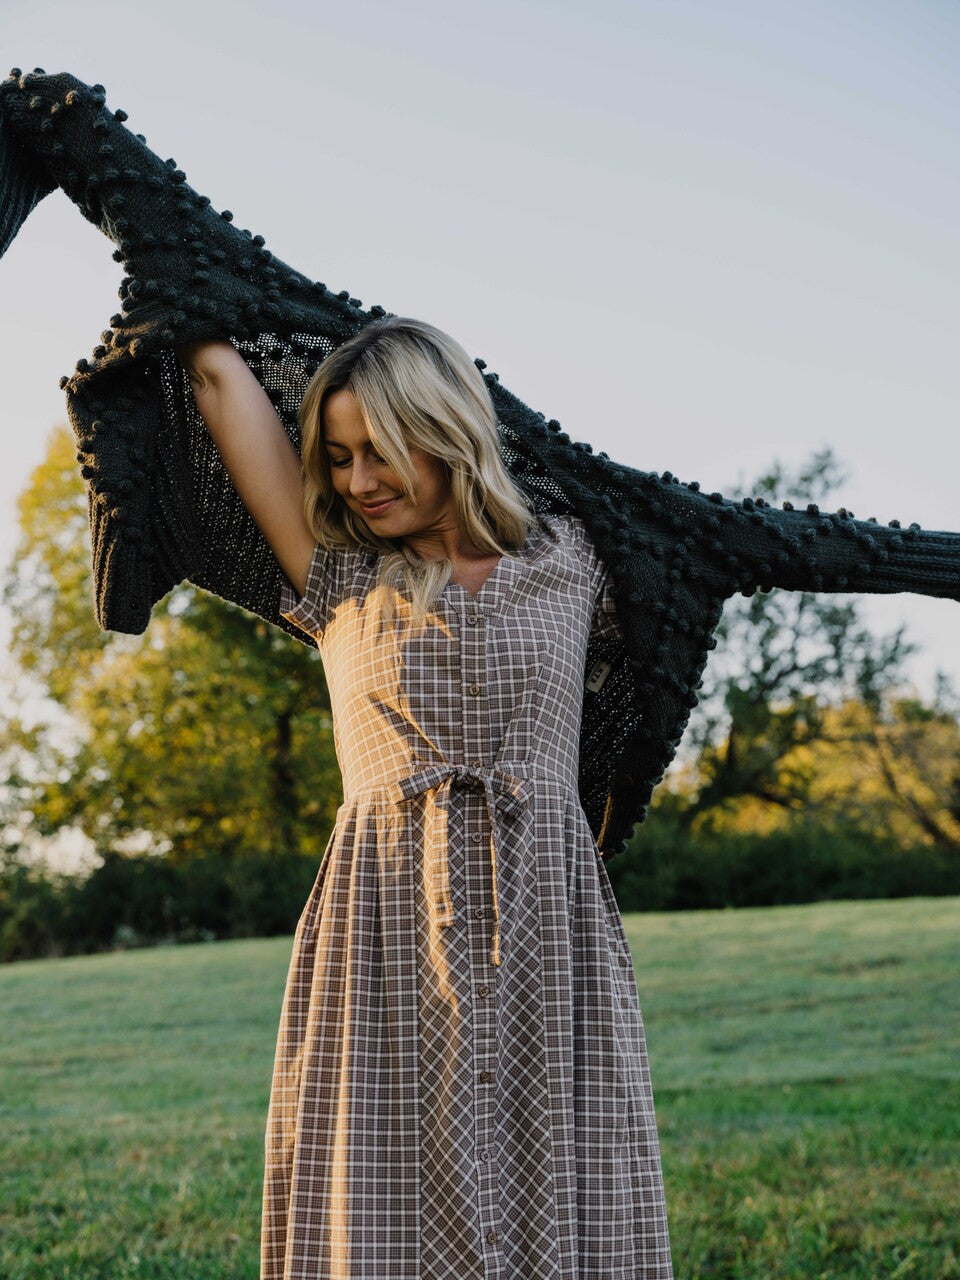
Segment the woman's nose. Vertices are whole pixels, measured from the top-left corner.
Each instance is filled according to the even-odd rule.
[[[352,463],[350,478],[350,492],[355,496],[362,496],[373,492],[377,485],[377,480],[367,459],[361,458]]]

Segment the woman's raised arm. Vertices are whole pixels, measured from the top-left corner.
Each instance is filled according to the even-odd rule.
[[[227,340],[213,340],[179,346],[176,352],[189,378],[196,403],[239,496],[271,548],[283,572],[301,596],[305,590],[308,570],[316,543],[303,511],[302,472],[298,456],[267,394],[237,349]]]

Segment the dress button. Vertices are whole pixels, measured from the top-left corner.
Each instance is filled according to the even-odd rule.
[[[486,1237],[487,1241],[492,1244],[497,1243],[498,1236],[496,1231],[491,1230],[487,1232]]]
[[[484,907],[476,907],[473,913],[475,918],[480,919],[484,918],[486,913]]]
[[[474,767],[479,768],[483,767],[483,760],[479,758],[475,758],[472,762]]]
[[[474,843],[478,843],[482,838],[480,832],[474,832],[471,834],[471,838]]]
[[[483,1070],[479,1072],[479,1079],[481,1083],[486,1083],[490,1081],[491,1077],[491,1073],[487,1070]]]
[[[476,615],[472,614],[466,617],[467,624],[475,624],[478,620]]]
[[[488,1149],[482,1149],[479,1154],[481,1160],[486,1161],[490,1160],[490,1153]]]
[[[489,986],[485,985],[481,985],[477,988],[479,996],[487,996],[490,990]]]
[[[478,695],[480,692],[480,688],[479,684],[474,683],[469,686],[469,693],[474,696]]]

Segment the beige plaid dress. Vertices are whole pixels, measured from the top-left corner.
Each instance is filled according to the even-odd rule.
[[[283,1001],[266,1130],[261,1259],[261,1280],[667,1280],[672,1274],[660,1156],[643,1023],[629,947],[610,883],[578,797],[578,738],[589,633],[616,624],[609,578],[577,516],[540,516],[519,552],[502,558],[475,596],[455,582],[445,587],[425,624],[413,625],[404,595],[394,591],[396,617],[386,624],[377,608],[376,557],[362,550],[315,550],[303,598],[284,581],[281,613],[317,639],[327,675],[345,797],[296,932]]]

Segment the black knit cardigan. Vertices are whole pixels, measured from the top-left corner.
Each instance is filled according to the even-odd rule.
[[[58,186],[115,244],[114,259],[124,266],[119,309],[91,353],[61,380],[88,492],[96,618],[103,629],[142,634],[156,602],[184,579],[248,610],[308,644],[312,641],[278,612],[282,571],[234,488],[199,414],[175,347],[211,337],[231,339],[261,382],[299,453],[298,407],[309,379],[327,353],[385,311],[307,277],[273,256],[261,236],[238,228],[191,187],[173,159],[162,160],[123,124],[127,113],[107,110],[103,85],[88,86],[71,75],[14,69],[0,85],[0,255],[39,199]],[[484,374],[497,415],[504,463],[539,512],[579,515],[612,577],[620,634],[594,641],[587,655],[580,750],[580,798],[602,857],[622,850],[675,752],[688,719],[726,598],[771,589],[889,593],[903,591],[960,599],[960,535],[857,520],[847,511],[776,509],[760,498],[732,501],[675,478],[621,466],[526,406],[490,372]],[[610,669],[602,681],[586,679],[603,663]]]

